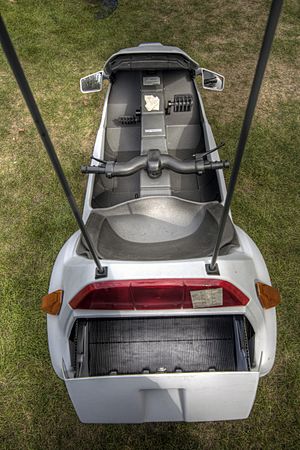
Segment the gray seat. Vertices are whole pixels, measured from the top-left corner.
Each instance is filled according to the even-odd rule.
[[[149,197],[139,199],[111,208],[93,210],[87,222],[87,227],[100,257],[105,259],[141,261],[175,260],[205,257],[212,255],[223,207],[219,202],[199,203],[191,202],[174,197]],[[232,247],[239,245],[232,221],[228,217],[222,241],[220,254],[227,254]],[[90,257],[88,249],[81,237],[77,251],[81,255]]]

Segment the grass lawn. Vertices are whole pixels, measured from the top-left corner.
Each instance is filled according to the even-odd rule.
[[[234,220],[256,241],[266,260],[273,282],[281,291],[282,303],[278,310],[278,346],[276,362],[272,373],[260,381],[257,397],[250,419],[238,422],[187,424],[156,424],[117,426],[82,425],[78,420],[63,384],[53,373],[47,348],[46,319],[40,310],[40,297],[46,293],[54,259],[65,240],[76,230],[76,226],[14,79],[2,53],[0,57],[0,141],[0,228],[1,232],[0,265],[0,449],[200,449],[299,449],[300,374],[299,355],[299,186],[299,91],[299,4],[297,0],[286,0],[246,151],[232,208]],[[78,202],[82,203],[85,179],[79,172],[80,165],[86,163],[91,152],[99,120],[104,94],[84,96],[79,92],[79,78],[100,69],[107,58],[118,49],[147,41],[157,41],[181,47],[202,65],[225,75],[226,87],[223,93],[203,92],[207,114],[218,142],[226,141],[221,156],[232,160],[255,67],[270,2],[265,0],[188,0],[121,0],[116,11],[106,19],[96,20],[99,8],[96,0],[0,0],[1,10],[49,131]]]

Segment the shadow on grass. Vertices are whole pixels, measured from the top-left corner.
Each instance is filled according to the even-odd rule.
[[[94,10],[96,19],[104,19],[111,15],[116,9],[118,6],[118,0],[88,0],[89,7],[90,6],[94,8]]]

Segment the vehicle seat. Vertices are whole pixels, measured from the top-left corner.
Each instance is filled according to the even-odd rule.
[[[174,197],[148,197],[131,201],[111,208],[94,210],[89,217],[86,225],[100,258],[118,260],[143,261],[176,260],[205,257],[212,255],[216,240],[218,228],[223,208],[219,202],[199,203],[191,202]],[[227,254],[238,242],[234,227],[230,219],[228,217],[222,240],[220,254]],[[90,257],[89,251],[82,237],[76,250],[80,255]]]

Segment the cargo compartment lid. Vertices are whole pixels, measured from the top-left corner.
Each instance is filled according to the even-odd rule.
[[[80,420],[85,423],[135,423],[165,421],[212,421],[242,419],[248,417],[255,398],[259,377],[259,372],[210,372],[206,373],[191,373],[140,375],[76,378],[65,378],[66,387]]]

